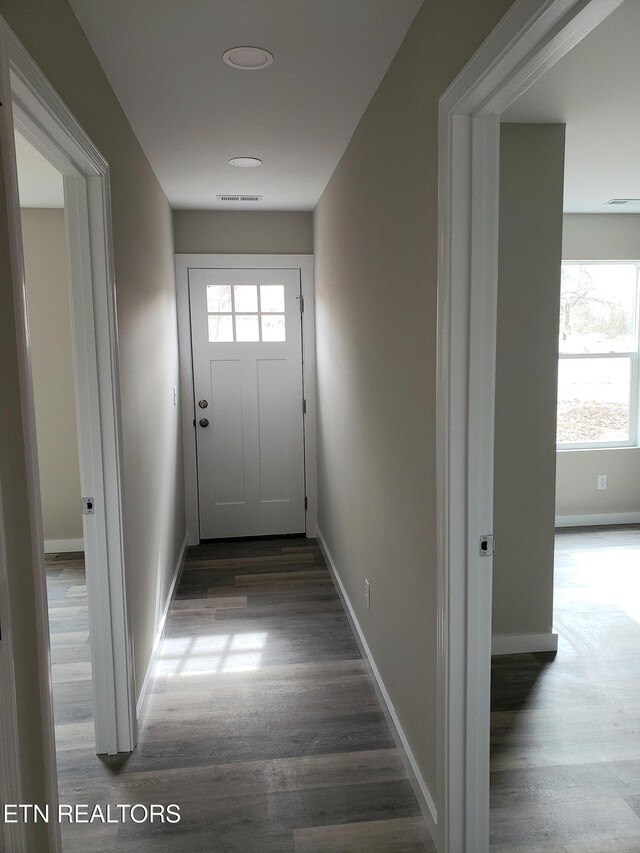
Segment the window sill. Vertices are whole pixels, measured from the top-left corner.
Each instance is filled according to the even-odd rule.
[[[607,445],[585,446],[574,446],[564,447],[556,446],[556,452],[559,453],[589,452],[598,451],[636,451],[640,450],[640,445],[626,445]]]

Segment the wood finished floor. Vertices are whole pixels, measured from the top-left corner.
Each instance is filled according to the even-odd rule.
[[[491,844],[492,853],[640,853],[640,528],[560,532],[556,537],[555,628],[559,635],[559,651],[554,661],[549,655],[506,656],[493,659],[492,702]]]
[[[309,540],[281,540],[203,545],[190,550],[168,625],[136,751],[130,757],[100,760],[94,754],[86,591],[82,554],[53,556],[48,562],[48,575],[57,742],[61,803],[179,803],[183,819],[178,825],[134,824],[63,827],[64,853],[123,851],[246,853],[320,853],[326,851],[361,853],[416,853],[434,849],[347,621],[318,548]]]

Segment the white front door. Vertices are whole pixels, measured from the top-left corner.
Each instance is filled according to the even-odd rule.
[[[301,306],[300,270],[234,269],[189,269],[189,288],[194,380],[200,539],[305,533],[305,499]]]

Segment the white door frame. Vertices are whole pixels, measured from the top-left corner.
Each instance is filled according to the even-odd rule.
[[[303,349],[303,380],[306,411],[304,422],[306,494],[308,501],[306,520],[306,536],[314,539],[317,534],[316,378],[315,355],[315,311],[313,265],[313,255],[301,255],[175,254],[181,389],[181,406],[184,454],[186,512],[188,541],[191,546],[200,542],[199,526],[196,449],[196,440],[194,424],[195,408],[189,301],[189,272],[190,268],[245,269],[292,269],[300,271],[304,310],[302,314]]]
[[[440,99],[439,140],[438,413],[437,455],[439,664],[438,849],[447,853],[486,853],[489,848],[489,769],[492,558],[480,556],[479,536],[493,531],[493,469],[498,232],[500,114],[621,4],[622,0],[518,0]]]
[[[93,679],[96,752],[111,754],[134,749],[137,737],[133,662],[126,602],[122,518],[122,486],[123,474],[115,290],[112,241],[109,166],[5,22],[0,17],[0,83],[3,103],[1,128],[5,164],[13,283],[20,366],[33,554],[38,555],[34,565],[37,612],[45,734],[48,745],[48,786],[53,797],[56,785],[45,568],[43,554],[43,529],[40,494],[19,199],[13,134],[14,126],[63,174],[70,273],[73,345],[82,494],[94,499],[95,514],[83,516]]]

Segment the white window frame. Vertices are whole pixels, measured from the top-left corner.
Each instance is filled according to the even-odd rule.
[[[556,444],[557,452],[637,447],[640,434],[639,413],[638,407],[640,390],[640,261],[631,259],[608,259],[586,260],[563,259],[562,266],[577,265],[587,266],[606,265],[636,265],[636,285],[634,310],[635,320],[636,349],[632,351],[596,353],[565,353],[559,352],[559,361],[564,360],[622,358],[629,358],[631,367],[630,371],[629,420],[629,436],[628,440],[561,443]]]

